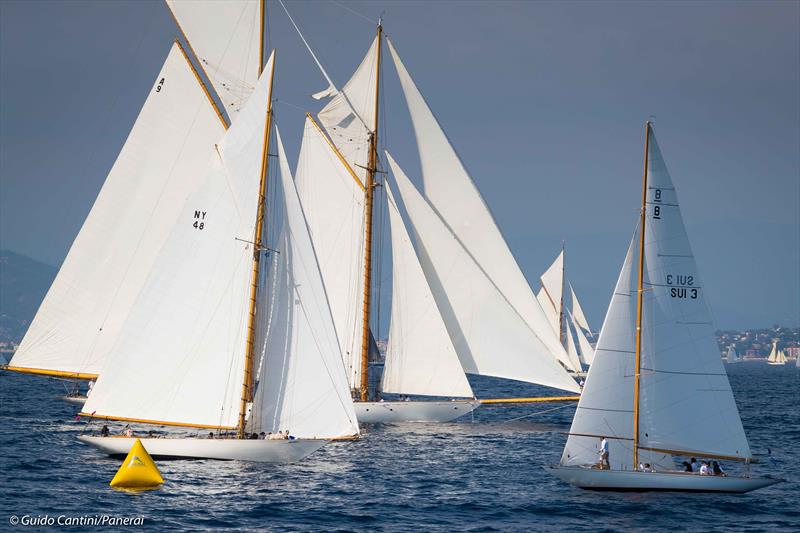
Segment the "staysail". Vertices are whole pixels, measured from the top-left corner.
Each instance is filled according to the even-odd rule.
[[[263,61],[264,27],[262,8],[264,0],[166,0],[167,5],[175,19],[176,23],[197,56],[205,73],[223,104],[226,112],[233,122],[253,91],[260,74]]]
[[[472,391],[425,276],[391,191],[387,185],[386,189],[391,233],[392,255],[392,295],[391,318],[386,359],[382,378],[381,391],[389,393],[459,397],[472,397]]]
[[[188,194],[202,180],[208,161],[225,130],[182,49],[174,43],[135,123],[94,204],[13,359],[9,366],[49,374],[92,378],[100,372],[107,354],[112,349],[129,310],[138,295],[157,256],[180,214]]]
[[[360,382],[361,368],[361,349],[363,314],[362,284],[364,265],[365,227],[365,199],[363,183],[346,162],[341,160],[325,135],[311,117],[307,116],[295,179],[324,281],[350,383],[354,386]]]
[[[567,361],[567,355],[506,243],[492,215],[471,178],[402,62],[391,41],[386,39],[399,76],[415,132],[422,169],[425,196],[452,233],[473,259],[494,283],[500,292],[545,348],[549,355],[561,361]]]
[[[553,358],[493,282],[408,179],[388,153],[387,157],[399,192],[399,198],[408,213],[422,268],[465,372],[526,381],[575,392],[581,391],[576,383]]]
[[[208,162],[207,172],[191,192],[150,272],[83,410],[86,416],[216,428],[237,428],[247,340],[253,244],[268,104],[270,100],[274,54],[269,60],[256,88],[238,119],[229,129]]]
[[[646,224],[644,240],[644,262],[640,394],[640,448],[675,451],[699,455],[730,457],[744,460],[751,457],[750,451],[735,401],[718,349],[703,287],[682,218],[677,195],[653,132],[650,126],[646,204]]]
[[[280,198],[273,209],[280,211],[280,216],[274,214],[270,218],[281,223],[281,228],[274,228],[279,236],[274,253],[275,259],[269,273],[274,280],[266,297],[272,302],[272,316],[263,318],[270,322],[263,356],[261,378],[257,386],[253,409],[248,426],[248,432],[274,432],[288,430],[297,438],[326,438],[358,435],[359,431],[335,328],[318,264],[294,182],[291,175],[279,132],[277,136],[280,181],[273,193]]]

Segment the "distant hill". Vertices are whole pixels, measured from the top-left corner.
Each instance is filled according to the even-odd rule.
[[[51,266],[22,255],[6,250],[0,250],[0,341],[8,341],[19,342],[30,324],[40,304],[56,275],[57,269]]]

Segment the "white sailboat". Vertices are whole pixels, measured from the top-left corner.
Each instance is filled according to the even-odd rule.
[[[334,96],[318,115],[319,123],[308,114],[295,178],[318,254],[359,418],[361,422],[444,421],[466,414],[478,406],[464,372],[524,380],[575,392],[580,389],[550,354],[557,349],[567,358],[475,186],[387,38],[417,135],[428,199],[421,198],[389,156],[402,200],[387,191],[394,273],[392,313],[386,364],[381,384],[383,393],[429,397],[422,401],[370,401],[367,384],[372,298],[372,273],[373,207],[376,184],[382,29],[379,24],[377,34],[360,66],[340,91],[332,85],[321,94]],[[426,243],[424,257],[419,256],[419,242],[434,240],[462,259],[463,280],[449,274],[442,252]],[[427,188],[439,180],[449,181],[447,199],[440,206]],[[411,218],[416,250],[396,205],[402,201]],[[442,210],[463,201],[463,209],[449,212],[449,222]],[[485,313],[486,321],[469,318],[477,312]],[[462,293],[466,283],[472,288],[472,296]],[[469,231],[464,217],[474,220]],[[485,312],[495,308],[494,316]]]
[[[726,355],[726,363],[731,364],[736,363],[741,361],[741,358],[737,352],[736,353],[735,345],[730,345]]]
[[[768,365],[781,365],[779,366],[786,365],[787,359],[782,349],[777,349],[777,341],[773,341],[772,349],[767,359]]]
[[[581,375],[584,366],[590,366],[594,358],[594,349],[588,340],[586,333],[591,331],[571,282],[567,279],[565,264],[565,250],[563,246],[560,253],[550,267],[540,277],[541,287],[536,297],[544,311],[550,325],[564,347],[568,357],[566,368],[571,372]]]
[[[676,471],[673,456],[689,456],[749,463],[752,457],[727,376],[719,356],[702,285],[681,216],[677,195],[648,121],[646,128],[645,164],[641,219],[631,242],[596,347],[596,357],[588,375],[559,466],[548,469],[556,476],[583,489],[644,491],[648,490],[745,492],[777,483],[777,479],[734,475],[709,476]],[[603,437],[609,443],[607,463],[600,469],[598,446]],[[639,467],[648,464],[647,472]]]
[[[3,370],[71,379],[96,380],[159,252],[181,212],[186,196],[204,176],[205,166],[228,125],[181,44],[176,39],[126,141],[82,227],[12,360]],[[263,31],[258,31],[264,4],[257,0],[231,0],[227,2],[167,1],[180,27],[193,37],[189,46],[202,54],[199,63],[226,106],[227,115],[233,119],[254,88],[263,59]],[[81,405],[87,397],[72,393],[63,399]]]

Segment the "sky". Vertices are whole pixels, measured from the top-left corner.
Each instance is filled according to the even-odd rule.
[[[651,119],[681,202],[683,214],[717,327],[739,329],[800,324],[800,2],[522,2],[308,1],[286,3],[338,87],[343,85],[370,45],[378,17],[486,200],[523,271],[533,287],[565,241],[568,274],[594,330],[599,330],[637,217],[641,191],[644,121]],[[0,1],[0,246],[55,266],[62,262],[113,163],[178,31],[161,1]],[[268,0],[268,46],[277,48],[275,112],[291,163],[296,161],[305,111],[318,112],[321,104],[308,96],[327,86],[277,1]],[[383,142],[414,182],[421,183],[415,142],[397,77],[388,58],[383,71]]]

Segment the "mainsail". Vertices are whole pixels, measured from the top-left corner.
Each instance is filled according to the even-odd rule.
[[[270,217],[282,223],[280,228],[273,228],[279,235],[276,245],[274,266],[269,273],[275,282],[269,284],[272,294],[264,295],[274,303],[261,366],[265,369],[257,386],[253,410],[248,426],[248,432],[275,432],[289,429],[292,435],[301,438],[352,436],[359,432],[331,312],[306,221],[289,168],[281,139],[277,133],[278,156],[280,167],[280,179],[275,193],[280,199],[272,209],[281,211],[282,217]]]
[[[581,389],[553,358],[485,272],[409,180],[387,152],[387,158],[396,182],[402,204],[408,214],[419,254],[421,266],[465,372],[526,381],[578,393]]]
[[[362,284],[364,264],[365,230],[365,199],[363,183],[346,162],[340,159],[325,134],[309,115],[306,120],[295,179],[326,288],[348,377],[353,388],[360,382],[361,369],[360,365],[363,316]]]
[[[247,343],[251,270],[262,161],[266,114],[271,96],[272,56],[254,92],[237,120],[229,129],[207,163],[207,171],[188,197],[132,308],[84,409],[84,414],[97,417],[191,426],[234,429],[238,426]]]
[[[91,378],[100,372],[108,352],[112,349],[130,309],[136,299],[159,252],[181,213],[187,194],[201,182],[209,159],[214,152],[214,143],[221,138],[225,130],[180,45],[174,43],[135,123],[94,204],[24,338],[10,363],[11,367],[48,374]]]
[[[167,5],[190,46],[197,56],[205,73],[213,86],[231,120],[235,119],[254,90],[263,61],[264,27],[263,0],[166,0]]]
[[[737,353],[734,345],[730,345],[726,355],[726,362],[730,363],[734,363],[738,361],[738,355]]]
[[[410,113],[419,151],[425,195],[436,212],[471,258],[492,281],[504,298],[536,337],[546,353],[560,361],[568,361],[567,354],[554,333],[543,311],[505,241],[493,217],[473,181],[405,67],[391,42],[387,39]]]
[[[649,145],[645,219],[641,364],[640,386],[641,390],[640,447],[743,459],[749,458],[751,454],[731,388],[719,354],[705,294],[682,218],[678,198],[652,129],[648,127]]]
[[[391,234],[392,256],[392,293],[391,318],[387,351],[381,386],[382,391],[388,393],[460,397],[472,397],[472,391],[415,251],[391,190],[386,186]]]

